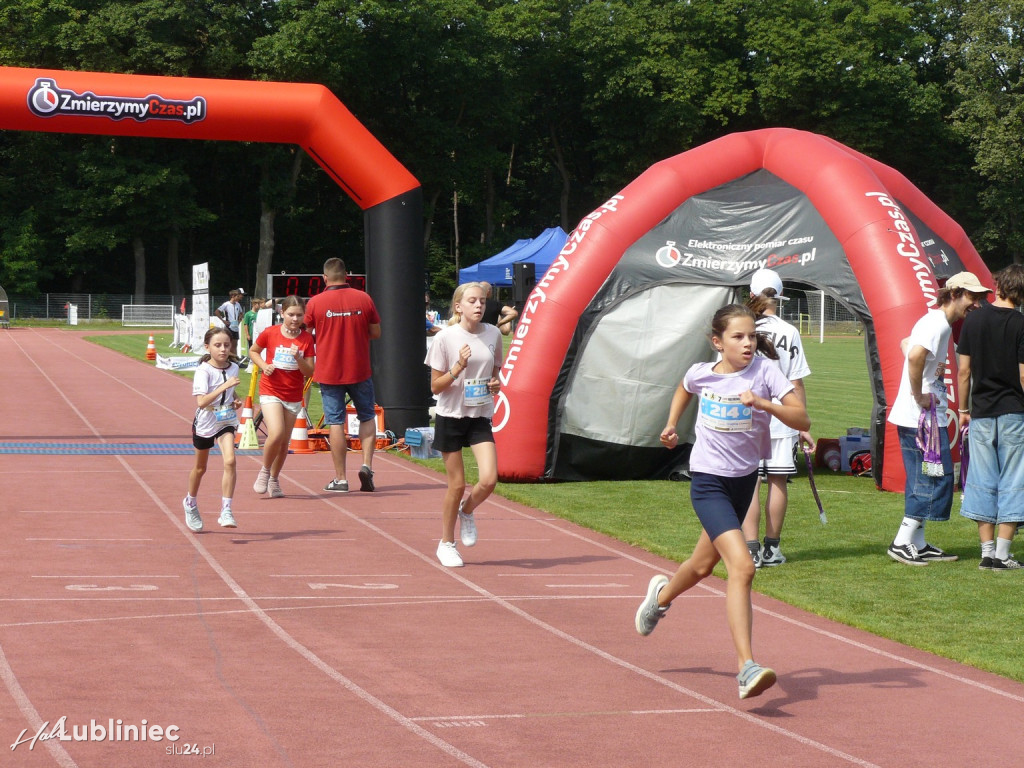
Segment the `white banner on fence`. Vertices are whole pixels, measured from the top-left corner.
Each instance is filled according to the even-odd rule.
[[[158,353],[156,360],[156,367],[160,369],[171,370],[177,371],[195,369],[199,366],[201,358],[197,355],[181,356],[165,356]]]

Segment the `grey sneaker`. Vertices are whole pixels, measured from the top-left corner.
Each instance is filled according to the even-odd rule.
[[[218,523],[221,527],[228,528],[237,528],[237,524],[233,516],[231,509],[222,509],[222,510],[218,519]]]
[[[199,532],[203,530],[203,522],[198,509],[198,505],[189,505],[186,499],[183,499],[182,503],[185,514],[186,525],[194,532]]]
[[[266,493],[268,488],[269,470],[265,467],[261,467],[253,486],[254,492],[261,494]]]
[[[277,478],[270,477],[268,480],[267,490],[271,498],[281,498],[285,496],[283,491]]]
[[[786,563],[786,558],[781,552],[780,548],[766,546],[763,550],[760,560],[763,567],[771,567],[780,565]]]
[[[639,635],[646,636],[651,634],[658,622],[668,610],[670,606],[659,606],[657,597],[660,591],[670,581],[665,575],[660,574],[653,577],[650,581],[646,596],[636,612],[635,625]]]
[[[332,479],[324,488],[325,491],[340,493],[345,493],[349,492],[349,486],[347,480],[342,480]]]
[[[763,667],[749,659],[737,676],[739,687],[739,698],[744,699],[757,696],[775,684],[777,678],[776,674],[772,669]]]
[[[762,550],[759,544],[756,550],[750,550],[755,569],[760,569],[762,566]]]
[[[358,473],[358,475],[360,482],[360,491],[365,492],[373,492],[375,489],[373,478],[374,472],[366,465],[362,465]]]
[[[467,547],[474,546],[477,541],[477,531],[473,514],[464,514],[462,511],[465,503],[465,499],[459,504],[458,517],[460,528],[460,536],[462,544]]]

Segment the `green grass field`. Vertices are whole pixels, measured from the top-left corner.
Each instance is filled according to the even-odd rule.
[[[959,493],[950,522],[928,525],[929,541],[960,556],[961,561],[913,568],[894,562],[884,553],[903,515],[903,495],[878,491],[872,480],[821,470],[815,474],[829,523],[822,526],[804,472],[790,487],[790,500],[782,548],[789,561],[784,566],[760,571],[753,584],[756,591],[827,618],[1024,682],[1024,573],[978,571],[979,550],[976,525],[959,516]],[[667,481],[499,484],[498,495],[551,513],[679,562],[688,556],[700,530],[689,503],[687,484]],[[847,337],[807,343],[806,352],[813,374],[805,380],[814,437],[839,437],[851,426],[869,427],[871,402],[863,337]],[[90,337],[96,342],[144,360],[148,334]],[[170,334],[157,334],[157,350],[166,350]],[[471,452],[466,452],[467,473],[471,482],[475,472]],[[443,472],[440,459],[417,462]],[[314,409],[319,403],[310,403],[310,421],[315,424]],[[715,573],[726,576],[721,565]]]

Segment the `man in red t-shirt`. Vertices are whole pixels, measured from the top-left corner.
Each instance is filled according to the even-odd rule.
[[[363,463],[359,471],[360,491],[374,492],[372,462],[376,439],[375,398],[370,361],[370,341],[381,337],[380,317],[372,300],[366,293],[348,285],[346,266],[340,258],[331,258],[324,263],[323,272],[326,288],[307,302],[304,319],[305,325],[315,334],[316,366],[313,379],[320,385],[325,421],[330,425],[329,434],[335,478],[324,487],[326,491],[345,493],[349,490],[346,474],[346,456],[347,452],[345,398],[350,398],[357,412]]]

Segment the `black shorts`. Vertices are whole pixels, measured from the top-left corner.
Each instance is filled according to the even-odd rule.
[[[230,425],[223,428],[212,437],[203,437],[196,435],[193,427],[193,434],[192,441],[195,448],[201,450],[210,450],[215,446],[217,441],[220,436],[228,432],[235,433],[237,427]]]
[[[456,452],[476,444],[494,441],[490,419],[485,417],[463,418],[449,417],[437,415],[435,419],[434,437],[432,447],[436,450],[446,453]]]

